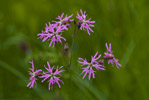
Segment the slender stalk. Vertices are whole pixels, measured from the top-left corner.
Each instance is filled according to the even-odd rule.
[[[71,67],[72,55],[72,50],[74,47],[74,39],[75,37],[76,25],[74,30],[73,32],[71,25],[70,27],[72,31],[72,42],[70,55],[69,63],[68,67],[70,68]]]
[[[76,32],[76,27],[78,26],[75,26],[74,32],[71,26],[70,27],[72,31],[72,43],[71,48],[69,61],[68,66],[70,74],[70,80],[71,84],[70,82],[71,89],[71,93],[73,89],[72,88],[72,78],[71,80],[72,76],[72,73],[70,67],[71,69],[72,56],[72,51],[74,47],[75,36],[78,31],[78,29]],[[74,99],[74,94],[72,98]],[[73,94],[72,92],[71,94]]]
[[[70,56],[69,65],[69,69],[71,67],[72,57],[72,50],[74,46],[74,38],[72,38],[72,44]]]
[[[74,47],[74,43],[76,34],[77,34],[79,30],[78,27],[76,31],[76,27],[77,27],[76,25],[74,31],[73,31],[71,26],[72,34],[72,43],[70,55],[70,58],[68,67],[70,68],[71,67],[72,57],[72,51]]]
[[[70,86],[71,90],[72,98],[74,98],[74,96],[72,92],[72,81],[71,76],[72,78],[71,72],[71,68],[70,70],[71,65],[72,55],[72,51],[74,43],[74,36],[73,38],[75,31],[74,29],[74,32],[71,26],[70,26],[72,33],[72,42],[70,54],[70,58],[68,60],[68,68],[70,75]]]
[[[65,62],[66,66],[67,66],[69,62],[67,60],[67,56],[64,56],[64,54],[62,54],[64,62]],[[60,47],[58,45],[57,47],[58,49],[57,50],[61,53],[62,52]]]
[[[91,80],[88,87],[85,92],[83,100],[85,100],[89,89],[90,89],[93,79],[91,79]]]

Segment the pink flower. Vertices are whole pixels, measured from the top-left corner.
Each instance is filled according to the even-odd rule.
[[[45,31],[41,31],[43,32],[36,35],[39,36],[40,39],[44,38],[43,39],[42,41],[45,42],[46,40],[50,40],[50,42],[49,46],[50,48],[53,43],[53,48],[55,46],[55,42],[60,42],[62,44],[61,38],[62,39],[65,41],[67,40],[65,38],[61,36],[63,31],[61,30],[63,30],[62,27],[57,28],[57,26],[53,24],[50,24],[49,22],[49,27],[46,23]]]
[[[30,82],[28,83],[27,87],[32,88],[33,88],[34,83],[36,85],[37,85],[36,80],[37,80],[36,76],[37,77],[41,74],[39,72],[43,70],[40,69],[35,71],[34,69],[34,65],[33,61],[29,63],[33,64],[32,65],[32,68],[28,68],[32,71],[29,71],[29,73],[31,76],[29,79]]]
[[[96,22],[95,21],[91,21],[90,22],[91,18],[87,20],[86,21],[86,16],[88,15],[85,15],[86,11],[84,11],[84,14],[81,8],[80,10],[81,14],[81,17],[77,11],[77,15],[76,18],[80,20],[79,23],[80,25],[81,23],[81,27],[79,24],[80,29],[82,30],[82,29],[86,31],[86,29],[88,33],[90,36],[90,31],[93,32],[95,32],[89,27],[93,27],[95,26],[91,24]]]
[[[95,78],[95,71],[92,69],[94,68],[98,70],[100,70],[98,69],[104,70],[104,66],[99,63],[98,62],[97,60],[102,56],[98,54],[98,52],[96,52],[96,55],[95,53],[94,57],[91,57],[91,61],[89,63],[86,59],[78,58],[79,59],[78,62],[82,64],[82,66],[86,65],[88,67],[82,68],[83,70],[81,74],[85,73],[83,77],[83,80],[85,78],[87,74],[89,74],[89,78],[88,76],[89,80],[90,80],[92,74],[93,78]],[[80,60],[82,61],[79,61]]]
[[[48,83],[49,81],[49,91],[51,88],[52,87],[53,90],[53,85],[54,83],[58,83],[56,84],[60,87],[58,88],[61,88],[59,81],[60,82],[64,84],[64,83],[61,79],[60,81],[60,77],[56,77],[59,75],[59,76],[62,74],[59,74],[65,70],[58,70],[60,69],[64,66],[62,66],[59,68],[58,69],[58,65],[56,69],[54,69],[54,65],[51,69],[49,62],[47,62],[48,68],[44,66],[45,68],[48,72],[43,72],[43,75],[39,77],[41,78],[45,78],[41,81],[43,82],[48,79],[49,79]],[[51,86],[51,85],[52,85],[52,86]]]
[[[62,27],[62,29],[68,30],[67,26],[68,26],[70,25],[66,23],[69,21],[70,21],[70,22],[74,20],[75,19],[70,19],[73,15],[73,14],[69,16],[66,15],[63,19],[64,13],[62,13],[60,17],[59,15],[56,19],[60,20],[58,21],[52,21],[56,23],[54,24],[58,27]]]
[[[108,59],[108,64],[110,64],[111,63],[113,67],[113,62],[115,62],[115,63],[117,67],[118,68],[122,66],[120,65],[122,64],[118,63],[118,59],[116,59],[112,53],[114,52],[112,51],[111,50],[111,43],[109,44],[109,48],[106,42],[106,44],[107,52],[103,53],[105,54],[104,59]]]

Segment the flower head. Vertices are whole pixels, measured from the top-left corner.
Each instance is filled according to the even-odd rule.
[[[91,24],[96,22],[95,21],[91,21],[90,22],[91,18],[87,20],[86,21],[86,16],[88,15],[85,15],[86,11],[85,10],[83,14],[82,8],[81,10],[80,8],[81,16],[77,11],[77,15],[76,18],[80,20],[78,24],[80,25],[78,25],[82,31],[83,28],[83,30],[87,30],[87,31],[90,36],[90,31],[93,32],[95,32],[89,27],[93,27],[95,26]]]
[[[69,21],[70,22],[74,20],[75,19],[70,19],[73,15],[73,14],[69,16],[66,15],[63,19],[64,13],[62,13],[60,17],[59,15],[56,19],[60,20],[58,21],[52,21],[56,23],[54,24],[58,27],[61,27],[66,30],[68,30],[68,28],[66,28],[70,25],[66,23]]]
[[[52,69],[49,63],[50,62],[47,62],[48,68],[44,66],[45,68],[48,72],[43,72],[43,75],[39,77],[41,78],[45,78],[41,81],[43,82],[48,79],[50,80],[48,80],[49,84],[49,91],[51,88],[52,87],[53,90],[53,85],[54,83],[58,83],[56,84],[60,87],[58,88],[61,88],[59,81],[60,82],[64,84],[64,83],[61,79],[60,81],[60,77],[57,77],[61,75],[60,73],[64,71],[65,70],[59,70],[63,67],[62,65],[59,69],[57,65],[57,67],[55,70],[53,65]],[[51,85],[52,85],[52,86],[51,86]]]
[[[27,87],[32,88],[33,88],[34,83],[36,85],[37,85],[36,80],[37,80],[36,76],[37,77],[41,74],[39,72],[43,70],[40,69],[35,71],[34,66],[33,60],[32,62],[29,62],[32,64],[32,68],[28,68],[32,71],[29,71],[29,73],[31,76],[29,79],[30,82],[28,83]]]
[[[98,61],[97,60],[102,56],[98,54],[98,52],[96,52],[96,53],[92,58],[91,56],[91,61],[87,61],[86,59],[78,58],[79,59],[78,62],[82,64],[82,66],[86,65],[88,67],[82,68],[83,70],[81,74],[85,73],[83,77],[83,80],[85,78],[87,74],[89,74],[89,78],[88,76],[89,80],[90,80],[92,74],[93,78],[95,78],[95,73],[94,68],[98,70],[100,70],[98,69],[104,70],[104,66],[102,64],[98,63]]]
[[[107,42],[106,44],[107,52],[103,53],[105,54],[104,59],[108,59],[108,64],[111,63],[113,67],[113,62],[115,62],[115,63],[117,67],[118,68],[122,66],[120,65],[122,64],[118,63],[118,59],[116,59],[112,53],[114,52],[112,51],[111,50],[111,43],[109,44],[109,48]]]
[[[50,42],[49,46],[50,48],[53,43],[53,48],[55,46],[55,42],[60,42],[62,44],[61,38],[62,39],[65,41],[67,40],[65,38],[61,36],[63,31],[62,32],[63,28],[61,27],[57,27],[56,25],[52,24],[49,23],[49,27],[46,23],[45,31],[41,31],[43,32],[36,35],[39,36],[40,39],[44,38],[43,39],[42,41],[45,42],[46,40],[50,40]]]

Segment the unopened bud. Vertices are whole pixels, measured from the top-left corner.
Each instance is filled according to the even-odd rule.
[[[68,23],[71,24],[71,22],[72,21],[68,20]]]
[[[64,25],[66,25],[66,22],[64,21],[61,23]]]
[[[103,65],[104,65],[104,61],[102,60],[98,60],[98,64]]]
[[[108,55],[104,56],[104,59],[113,59],[115,57],[112,55]]]
[[[68,27],[72,26],[70,24],[66,24],[67,28]]]
[[[28,44],[24,42],[21,42],[19,46],[22,51],[26,52],[28,49]]]
[[[43,73],[37,73],[34,75],[39,76],[43,75],[41,74]]]
[[[67,42],[64,46],[64,50],[68,51],[69,47]]]
[[[74,25],[76,25],[76,21],[74,19]]]
[[[87,61],[91,63],[91,60],[87,60]]]
[[[78,28],[80,28],[82,23],[80,20],[77,25]]]
[[[62,51],[65,56],[67,56],[69,51],[69,46],[67,42],[64,46],[64,47],[63,51]]]

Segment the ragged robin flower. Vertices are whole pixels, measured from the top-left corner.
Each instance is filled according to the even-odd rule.
[[[102,56],[98,54],[98,52],[96,52],[96,53],[92,58],[91,56],[91,61],[87,61],[86,59],[78,58],[79,60],[77,61],[83,65],[81,66],[88,66],[84,68],[82,68],[83,70],[81,74],[85,73],[83,77],[83,80],[85,78],[88,73],[89,75],[88,77],[90,81],[91,77],[91,74],[94,79],[95,77],[95,73],[94,69],[98,70],[101,69],[99,70],[104,70],[104,66],[102,64],[98,63],[98,59]]]
[[[113,51],[111,51],[111,43],[109,44],[109,48],[107,42],[106,44],[107,52],[103,53],[105,54],[104,59],[108,59],[108,64],[110,64],[111,63],[113,67],[113,62],[115,62],[115,63],[117,67],[117,68],[121,67],[121,64],[117,61],[119,60],[115,58],[113,54]]]
[[[27,87],[32,88],[33,88],[34,84],[37,85],[37,81],[36,83],[37,77],[40,77],[38,76],[42,74],[38,73],[43,70],[40,69],[36,70],[34,69],[34,65],[33,61],[29,63],[33,64],[32,65],[32,68],[28,68],[32,71],[29,71],[29,73],[31,76],[29,79],[30,82],[28,83]]]
[[[53,89],[54,82],[55,84],[56,82],[60,89],[61,87],[61,86],[59,82],[63,83],[63,84],[65,83],[61,80],[60,79],[61,74],[59,74],[65,70],[59,70],[63,67],[62,65],[59,69],[57,65],[57,67],[56,70],[53,65],[52,69],[49,63],[50,62],[47,62],[48,68],[44,66],[47,71],[48,72],[43,72],[43,75],[39,77],[41,78],[45,78],[41,81],[43,82],[48,79],[49,85],[48,89],[50,90]],[[52,86],[51,87],[51,85],[52,85]]]
[[[67,27],[71,24],[67,23],[70,22],[74,20],[75,19],[70,19],[73,15],[73,14],[69,16],[66,15],[63,19],[64,13],[62,13],[60,17],[59,15],[56,19],[60,20],[58,21],[52,21],[56,23],[53,25],[56,25],[58,27],[62,27],[62,29],[68,30],[68,28]]]
[[[62,39],[65,41],[67,40],[63,37],[62,38],[62,34],[63,30],[62,32],[63,28],[62,27],[58,27],[58,29],[56,25],[52,24],[49,23],[49,27],[47,24],[44,32],[43,30],[42,33],[37,34],[37,37],[38,35],[41,40],[43,38],[42,42],[43,41],[44,43],[47,39],[47,41],[51,40],[50,41],[49,47],[51,47],[53,43],[53,47],[54,47],[56,42],[60,42],[62,44],[61,38]]]
[[[85,15],[86,11],[84,11],[84,14],[81,8],[80,13],[81,11],[81,16],[77,11],[77,15],[76,18],[79,19],[78,25],[78,29],[79,27],[82,31],[82,29],[86,31],[86,29],[88,33],[90,36],[90,31],[93,32],[95,32],[89,27],[93,27],[95,26],[91,24],[96,22],[94,21],[90,21],[91,19],[90,17],[88,20],[86,19],[87,15]]]

